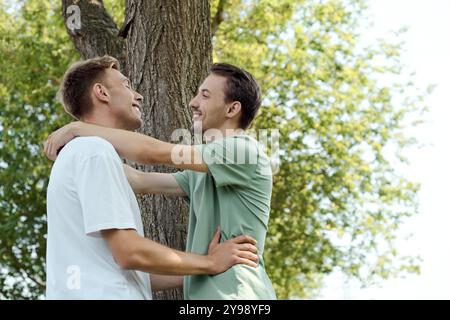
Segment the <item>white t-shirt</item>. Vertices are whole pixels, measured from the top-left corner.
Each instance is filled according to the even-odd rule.
[[[143,237],[143,226],[137,201],[124,173],[122,162],[111,144],[105,140],[97,137],[80,137],[69,142],[61,151],[52,168],[47,193],[47,214],[48,224],[47,247],[47,280],[46,295],[47,299],[152,299],[149,274],[143,272],[121,269],[114,259],[108,244],[101,235],[101,230],[112,229],[134,229]]]

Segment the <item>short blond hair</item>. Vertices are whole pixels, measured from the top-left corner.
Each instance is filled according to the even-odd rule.
[[[120,65],[117,59],[110,56],[106,55],[101,57],[97,57],[77,62],[71,65],[64,75],[58,94],[59,101],[64,105],[65,111],[77,119],[80,119],[92,109],[93,105],[89,95],[89,91],[91,87],[95,82],[100,80],[106,69],[115,69],[120,71]]]

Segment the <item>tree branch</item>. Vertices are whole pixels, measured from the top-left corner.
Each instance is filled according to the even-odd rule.
[[[26,269],[22,269],[19,271],[21,271],[25,274],[28,279],[32,281],[36,284],[41,288],[45,289],[46,285],[44,281],[41,280],[43,279],[38,279],[33,276],[28,272],[27,273]]]
[[[102,0],[62,0],[62,12],[68,33],[77,49],[85,59],[91,58],[108,54],[117,58],[123,67],[125,65],[125,61],[124,42],[123,38],[119,37],[119,31],[115,23],[104,7]]]
[[[128,33],[131,27],[134,23],[134,19],[136,11],[136,3],[133,1],[127,1],[126,4],[126,8],[125,10],[126,14],[124,23],[119,32],[119,36],[125,39],[128,35]]]
[[[213,37],[217,31],[221,23],[223,22],[224,18],[224,14],[225,10],[226,0],[219,0],[218,8],[216,13],[213,19],[212,18],[211,29],[211,36]]]

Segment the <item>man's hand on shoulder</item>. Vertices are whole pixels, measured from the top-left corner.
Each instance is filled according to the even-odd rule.
[[[74,133],[74,128],[82,123],[80,122],[72,122],[57,130],[50,134],[47,139],[44,143],[44,152],[48,159],[55,161],[60,150],[70,141],[76,137]]]

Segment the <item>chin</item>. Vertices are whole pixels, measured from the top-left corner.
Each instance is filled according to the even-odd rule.
[[[136,130],[142,127],[143,125],[143,120],[141,119],[139,119],[136,124],[134,129],[132,130]]]
[[[127,127],[127,130],[132,131],[136,130],[142,127],[143,123],[143,120],[141,119],[134,119],[134,121],[130,121],[126,127]]]

